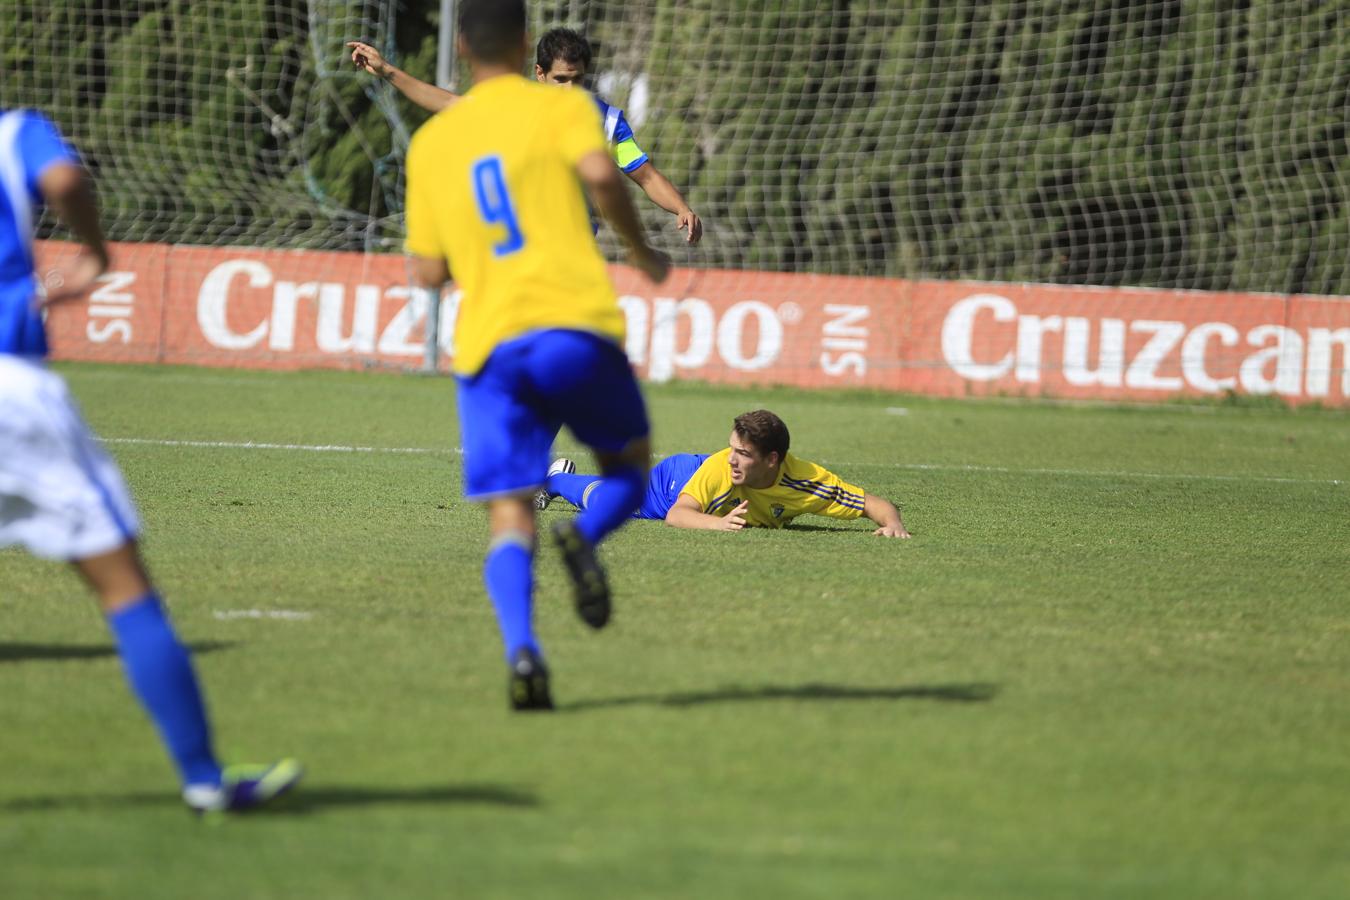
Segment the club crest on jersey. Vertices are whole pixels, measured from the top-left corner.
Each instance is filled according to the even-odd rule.
[[[781,505],[776,504],[771,507],[772,516],[776,519],[781,518],[785,510],[785,507]]]

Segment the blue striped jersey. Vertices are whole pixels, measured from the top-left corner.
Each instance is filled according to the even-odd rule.
[[[602,119],[605,136],[612,155],[619,168],[626,173],[632,173],[650,159],[636,142],[634,134],[621,109],[611,105],[596,95],[592,95],[599,108]]]

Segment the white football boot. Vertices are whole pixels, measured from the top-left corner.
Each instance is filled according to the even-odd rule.
[[[576,470],[575,463],[569,459],[561,457],[553,462],[547,471],[549,477],[558,474],[574,474]],[[546,509],[555,495],[551,494],[546,486],[539,489],[534,496],[534,506],[537,511],[542,511]]]

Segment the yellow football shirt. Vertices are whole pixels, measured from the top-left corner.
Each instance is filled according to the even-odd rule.
[[[625,324],[603,260],[596,246],[575,164],[592,151],[607,152],[597,106],[586,91],[539,84],[518,76],[499,76],[475,85],[462,99],[418,129],[407,154],[407,252],[423,258],[444,258],[463,292],[455,330],[453,369],[468,376],[479,371],[497,345],[534,330],[561,328],[589,331],[622,343]]]
[[[743,501],[749,502],[745,520],[749,526],[781,528],[797,516],[808,513],[843,519],[856,519],[864,514],[864,491],[817,464],[787,454],[776,483],[768,488],[751,489],[733,484],[729,462],[731,447],[707,458],[682,489],[681,494],[690,494],[700,505],[701,512],[724,517]]]

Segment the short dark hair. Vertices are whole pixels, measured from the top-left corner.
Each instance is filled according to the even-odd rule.
[[[780,462],[786,457],[790,443],[790,436],[786,425],[778,416],[768,410],[760,409],[741,414],[734,419],[733,430],[740,439],[753,447],[762,455],[766,456],[773,451],[778,453]]]
[[[592,49],[588,40],[578,32],[567,28],[554,28],[543,34],[537,43],[536,62],[540,69],[546,73],[550,71],[555,60],[560,59],[589,71],[592,60]]]
[[[524,0],[461,0],[458,13],[458,28],[473,54],[483,60],[497,61],[502,59],[523,42],[526,31],[526,13]]]

